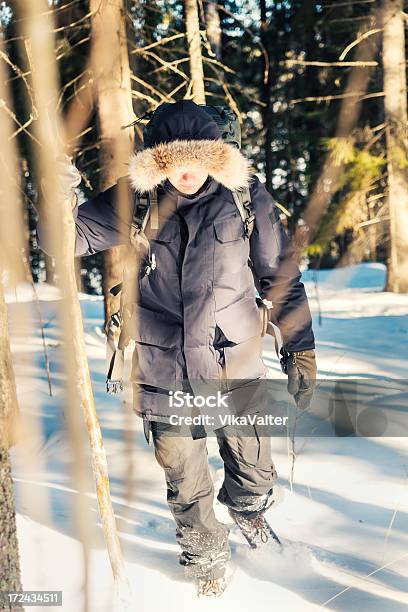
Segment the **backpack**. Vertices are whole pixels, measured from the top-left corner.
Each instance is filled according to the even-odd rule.
[[[135,300],[130,296],[128,300],[122,282],[110,289],[111,294],[116,295],[121,292],[120,310],[112,315],[106,326],[108,373],[106,381],[107,392],[113,394],[123,391],[123,373],[125,348],[132,339],[132,328],[131,321],[133,314],[132,304]],[[150,244],[145,234],[145,230],[150,217],[150,229],[158,229],[158,205],[157,188],[150,192],[142,194],[134,193],[133,211],[130,234],[130,243],[132,248],[139,252],[143,250],[148,253],[148,261],[143,274],[148,275],[155,269],[157,264],[154,253],[150,252]],[[201,105],[217,123],[219,127],[224,140],[240,148],[241,144],[241,134],[239,122],[235,113],[227,106],[211,106]],[[250,238],[254,227],[255,215],[251,203],[251,197],[249,188],[242,191],[231,192],[243,222],[246,235]],[[272,325],[268,324],[268,307],[262,299],[257,296],[256,300],[260,311],[262,322],[262,337],[267,333],[274,335]],[[143,130],[144,142],[149,142],[149,127],[157,120],[160,112],[147,114],[150,120]],[[252,267],[252,262],[248,260],[254,279],[256,290],[260,293],[261,287]],[[123,270],[125,275],[127,267]]]

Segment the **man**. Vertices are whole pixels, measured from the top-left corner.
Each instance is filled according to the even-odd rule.
[[[219,127],[205,110],[188,99],[163,105],[153,118],[144,149],[130,158],[128,175],[107,190],[74,209],[76,224],[76,256],[88,255],[128,242],[129,224],[118,210],[118,192],[124,182],[139,193],[157,191],[158,207],[156,229],[146,230],[150,245],[143,259],[138,278],[139,300],[133,305],[138,323],[135,333],[136,346],[132,371],[136,413],[143,418],[148,442],[152,434],[157,461],[164,470],[167,486],[167,500],[177,526],[176,537],[182,549],[180,561],[189,576],[197,580],[200,594],[220,595],[225,587],[224,573],[230,553],[228,542],[229,528],[217,520],[213,508],[214,489],[208,466],[205,431],[183,423],[172,424],[172,418],[177,411],[170,400],[169,390],[179,389],[198,397],[203,384],[212,381],[235,381],[235,398],[244,397],[248,382],[264,380],[268,369],[262,360],[261,325],[249,259],[261,287],[260,297],[272,301],[274,322],[279,326],[288,363],[289,389],[300,407],[307,407],[312,395],[316,370],[314,355],[315,346],[308,303],[289,241],[272,198],[256,176],[251,176],[249,164],[238,148],[223,141]],[[235,426],[214,427],[225,468],[225,479],[218,496],[253,548],[273,534],[263,515],[273,502],[272,493],[277,476],[271,457],[270,437],[260,436],[255,425],[243,432]],[[249,237],[230,191],[250,188],[256,223]],[[67,193],[73,193],[78,180],[72,180],[72,166],[67,168],[65,182]],[[39,245],[46,249],[45,228],[40,220],[38,227]],[[240,414],[257,411],[256,405],[236,408]],[[184,407],[180,414],[197,414],[197,409]]]

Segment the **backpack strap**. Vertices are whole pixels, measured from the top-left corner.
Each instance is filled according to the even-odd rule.
[[[134,194],[132,218],[130,232],[130,244],[137,249],[143,248],[149,250],[150,244],[145,234],[145,230],[150,216],[151,229],[158,229],[158,206],[157,189],[155,188],[152,192],[139,195],[136,191]],[[110,289],[110,293],[115,296],[119,294],[123,287],[123,283],[121,282]]]
[[[247,235],[249,239],[254,229],[255,215],[251,203],[251,196],[249,188],[247,188],[243,191],[232,191],[233,198],[244,224],[246,236]],[[254,278],[255,286],[259,294],[261,292],[261,288],[253,268],[252,262],[249,258],[248,263]]]
[[[150,192],[150,223],[151,229],[158,229],[159,227],[158,203],[157,189],[158,188],[154,188],[152,192]]]
[[[125,350],[130,340],[129,330],[133,313],[125,295],[123,281],[109,291],[114,295],[118,295],[121,291],[120,300],[120,310],[112,315],[106,326],[108,371],[106,382],[107,393],[114,394],[123,391],[123,376],[125,357]],[[145,234],[145,230],[149,219],[152,229],[158,229],[158,207],[157,190],[154,188],[153,192],[140,194],[135,192],[134,197],[132,218],[130,232],[130,244],[137,250],[141,249],[148,250],[150,259],[150,244]],[[150,269],[153,263],[150,261]]]
[[[250,238],[254,228],[255,216],[253,208],[251,205],[251,196],[249,188],[248,188],[243,191],[238,192],[232,191],[233,197],[245,227],[246,235]],[[256,298],[257,304],[262,314],[263,325],[261,335],[263,336],[266,334],[270,335],[274,337],[275,351],[280,359],[279,346],[275,328],[271,321],[269,321],[268,307],[264,301],[260,298]],[[254,269],[252,260],[248,258],[248,263],[252,273],[254,281],[254,284],[260,296],[261,293],[261,286]]]
[[[151,225],[152,229],[158,229],[158,210],[157,189],[155,188],[150,194],[146,192],[140,195],[136,191],[134,195],[133,212],[130,233],[130,244],[138,250],[141,246],[145,248],[149,248],[149,243],[145,234],[145,230],[150,216],[151,219]]]
[[[233,198],[238,209],[245,227],[246,236],[250,237],[252,233],[255,219],[255,215],[251,205],[251,197],[249,188],[244,189],[246,190],[240,191],[232,191]]]

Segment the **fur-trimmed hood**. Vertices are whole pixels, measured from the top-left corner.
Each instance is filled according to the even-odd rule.
[[[216,123],[206,111],[190,100],[182,100],[176,103],[164,104],[161,113],[157,113],[157,119],[153,125],[144,149],[132,155],[129,161],[129,177],[133,189],[140,193],[150,191],[166,179],[171,171],[179,166],[199,167],[205,169],[210,176],[227,188],[233,190],[241,190],[248,187],[251,173],[250,163],[235,146],[224,141]]]

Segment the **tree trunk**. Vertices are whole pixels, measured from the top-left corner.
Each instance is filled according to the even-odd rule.
[[[270,192],[272,189],[272,175],[273,167],[272,144],[272,102],[271,97],[272,81],[271,58],[269,40],[268,25],[266,13],[266,0],[260,0],[260,14],[261,18],[260,25],[260,38],[266,54],[265,63],[263,67],[264,71],[268,69],[267,77],[262,79],[261,92],[261,98],[264,105],[262,108],[262,113],[264,133],[265,167],[265,186]]]
[[[1,501],[0,524],[0,591],[9,591],[13,592],[22,590],[16,520],[13,485],[10,460],[8,450],[4,447],[0,445],[0,497]],[[16,610],[16,606],[4,604],[1,609],[7,611]]]
[[[407,159],[407,90],[406,79],[404,22],[403,17],[403,0],[383,0],[382,4],[383,14],[383,61],[385,104],[387,154],[388,182],[388,199],[390,219],[390,244],[387,288],[391,291],[398,292],[408,292],[408,182]]]
[[[2,283],[0,283],[0,391],[1,395],[0,410],[0,427],[1,431],[0,440],[3,442],[8,441],[7,447],[13,446],[17,439],[17,435],[18,407],[15,382],[9,341],[7,308],[5,303]]]
[[[22,589],[20,572],[20,568],[14,497],[10,460],[8,450],[15,440],[14,430],[18,412],[16,389],[9,341],[7,307],[5,302],[2,282],[0,280],[0,501],[0,591],[14,591]],[[11,610],[15,607],[5,605],[4,610]]]
[[[14,142],[10,137],[12,132],[11,118],[5,110],[11,108],[7,82],[8,75],[5,66],[5,62],[0,63],[0,98],[3,102],[0,114],[0,139],[1,145],[0,178],[1,189],[0,196],[0,215],[8,220],[0,228],[0,401],[0,591],[17,591],[22,589],[16,523],[14,495],[9,450],[20,438],[20,424],[16,389],[9,338],[8,315],[3,286],[3,276],[5,271],[15,283],[23,279],[23,269],[21,253],[26,245],[23,239],[24,226],[20,200],[18,196],[16,181],[19,177],[17,169]],[[16,606],[3,603],[2,610],[15,610]],[[0,49],[3,53],[3,43],[0,39]]]
[[[53,258],[46,254],[44,254],[45,276],[45,282],[51,285],[55,285],[55,270],[54,265]]]
[[[110,187],[121,177],[127,174],[127,163],[134,148],[134,128],[121,129],[121,127],[130,124],[134,119],[131,88],[131,79],[126,32],[125,13],[125,0],[90,0],[90,9],[92,13],[92,66],[96,90],[95,94],[99,128],[101,142],[99,159],[101,168],[99,190],[103,191]],[[104,286],[105,308],[105,321],[120,308],[120,296],[113,297],[109,292],[111,287],[122,281],[123,261],[121,246],[108,251],[105,255]]]
[[[199,25],[199,17],[198,13],[197,0],[185,0],[185,12],[187,39],[190,62],[190,72],[192,92],[192,99],[198,104],[206,104],[205,95],[204,74]]]
[[[25,270],[23,262],[22,253],[27,246],[24,237],[25,228],[19,191],[19,175],[16,160],[16,153],[15,140],[11,139],[13,128],[10,116],[6,110],[11,108],[9,90],[7,80],[8,75],[5,62],[0,62],[0,98],[3,103],[0,109],[0,141],[1,145],[0,168],[0,217],[8,220],[0,226],[0,390],[1,394],[0,403],[0,441],[3,445],[7,440],[6,449],[12,446],[19,440],[19,416],[11,353],[9,340],[7,308],[5,302],[3,284],[5,274],[11,284],[16,285],[20,282],[25,280]],[[3,53],[4,47],[0,39],[0,52]]]
[[[116,584],[128,589],[123,558],[110,496],[108,469],[101,431],[96,410],[85,345],[82,315],[77,291],[74,260],[75,244],[75,224],[69,199],[55,198],[55,201],[44,201],[41,207],[49,228],[50,249],[55,255],[57,277],[62,296],[58,303],[60,311],[60,322],[63,334],[66,399],[66,422],[72,450],[73,478],[75,488],[79,491],[74,507],[76,524],[84,550],[85,564],[89,554],[89,526],[86,522],[89,501],[85,494],[85,480],[86,474],[82,444],[82,427],[79,421],[80,407],[84,414],[91,452],[92,465],[101,524]],[[45,181],[51,193],[58,193],[58,179],[55,175],[55,160],[66,148],[64,129],[56,105],[53,101],[57,100],[57,74],[54,51],[53,26],[50,22],[47,0],[26,0],[22,3],[24,35],[30,41],[32,53],[32,72],[33,92],[40,112],[34,126],[37,140],[47,145],[37,148],[38,173]],[[88,591],[87,572],[85,575],[84,593],[86,598]],[[120,120],[120,110],[118,106],[115,117]],[[114,55],[114,48],[108,45],[109,53]],[[40,69],[45,65],[47,70]]]
[[[216,0],[209,0],[206,5],[206,30],[209,43],[213,52],[218,60],[221,60],[222,55],[222,33],[219,13]]]

